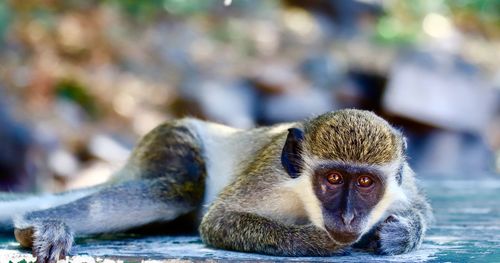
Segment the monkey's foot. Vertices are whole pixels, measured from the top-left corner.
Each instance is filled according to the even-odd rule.
[[[398,217],[394,215],[390,215],[382,224],[380,224],[375,233],[376,238],[373,246],[375,254],[384,255],[396,255],[406,253],[416,248],[416,241],[414,241],[415,237],[412,237],[410,224],[403,218]]]
[[[37,263],[55,263],[57,260],[65,258],[71,248],[73,241],[73,234],[67,225],[60,221],[56,220],[45,220],[43,221],[33,223],[32,227],[25,229],[16,229],[16,239],[20,242],[22,246],[32,246],[33,253],[37,259]],[[27,236],[31,234],[31,238]]]

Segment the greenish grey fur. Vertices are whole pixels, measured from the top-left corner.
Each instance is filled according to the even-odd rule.
[[[402,155],[402,135],[388,124],[386,121],[375,115],[356,110],[344,110],[335,112],[327,113],[306,123],[305,128],[308,151],[314,155],[323,159],[347,161],[368,164],[385,164],[397,159]]]

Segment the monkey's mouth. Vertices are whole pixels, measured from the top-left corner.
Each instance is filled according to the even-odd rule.
[[[340,244],[351,244],[355,242],[359,239],[360,235],[360,234],[356,232],[340,231],[336,231],[332,230],[334,231],[329,231],[330,234],[333,239]]]

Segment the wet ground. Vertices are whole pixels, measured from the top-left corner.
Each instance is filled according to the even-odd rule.
[[[409,254],[397,256],[375,256],[364,252],[354,251],[349,255],[345,256],[322,258],[285,258],[210,249],[205,247],[197,236],[171,237],[152,237],[112,239],[101,240],[91,239],[83,239],[73,247],[71,262],[100,262],[108,259],[129,261],[179,259],[201,261],[211,261],[215,260],[228,261],[284,261],[347,262],[496,262],[500,262],[500,179],[489,178],[478,180],[423,180],[421,184],[426,191],[435,211],[436,222],[430,230],[421,249]],[[5,238],[0,240],[0,262],[14,262],[34,260],[28,251],[20,250],[18,245],[13,239]]]

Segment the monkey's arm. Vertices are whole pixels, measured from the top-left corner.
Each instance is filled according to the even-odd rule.
[[[70,250],[73,240],[73,235],[104,233],[117,231],[139,226],[155,221],[172,219],[183,213],[190,210],[192,206],[188,198],[182,199],[181,192],[166,181],[159,179],[153,180],[135,180],[108,187],[88,196],[60,206],[45,210],[30,212],[15,220],[15,232],[17,240],[25,247],[32,247],[34,253],[37,257],[37,262],[56,262],[60,257],[64,257]]]
[[[225,211],[222,209],[211,209],[202,221],[200,228],[200,233],[204,243],[210,246],[224,249],[267,254],[281,256],[325,256],[343,253],[339,246],[330,238],[326,231],[320,229],[312,225],[288,225],[257,215],[245,212],[229,211]]]

